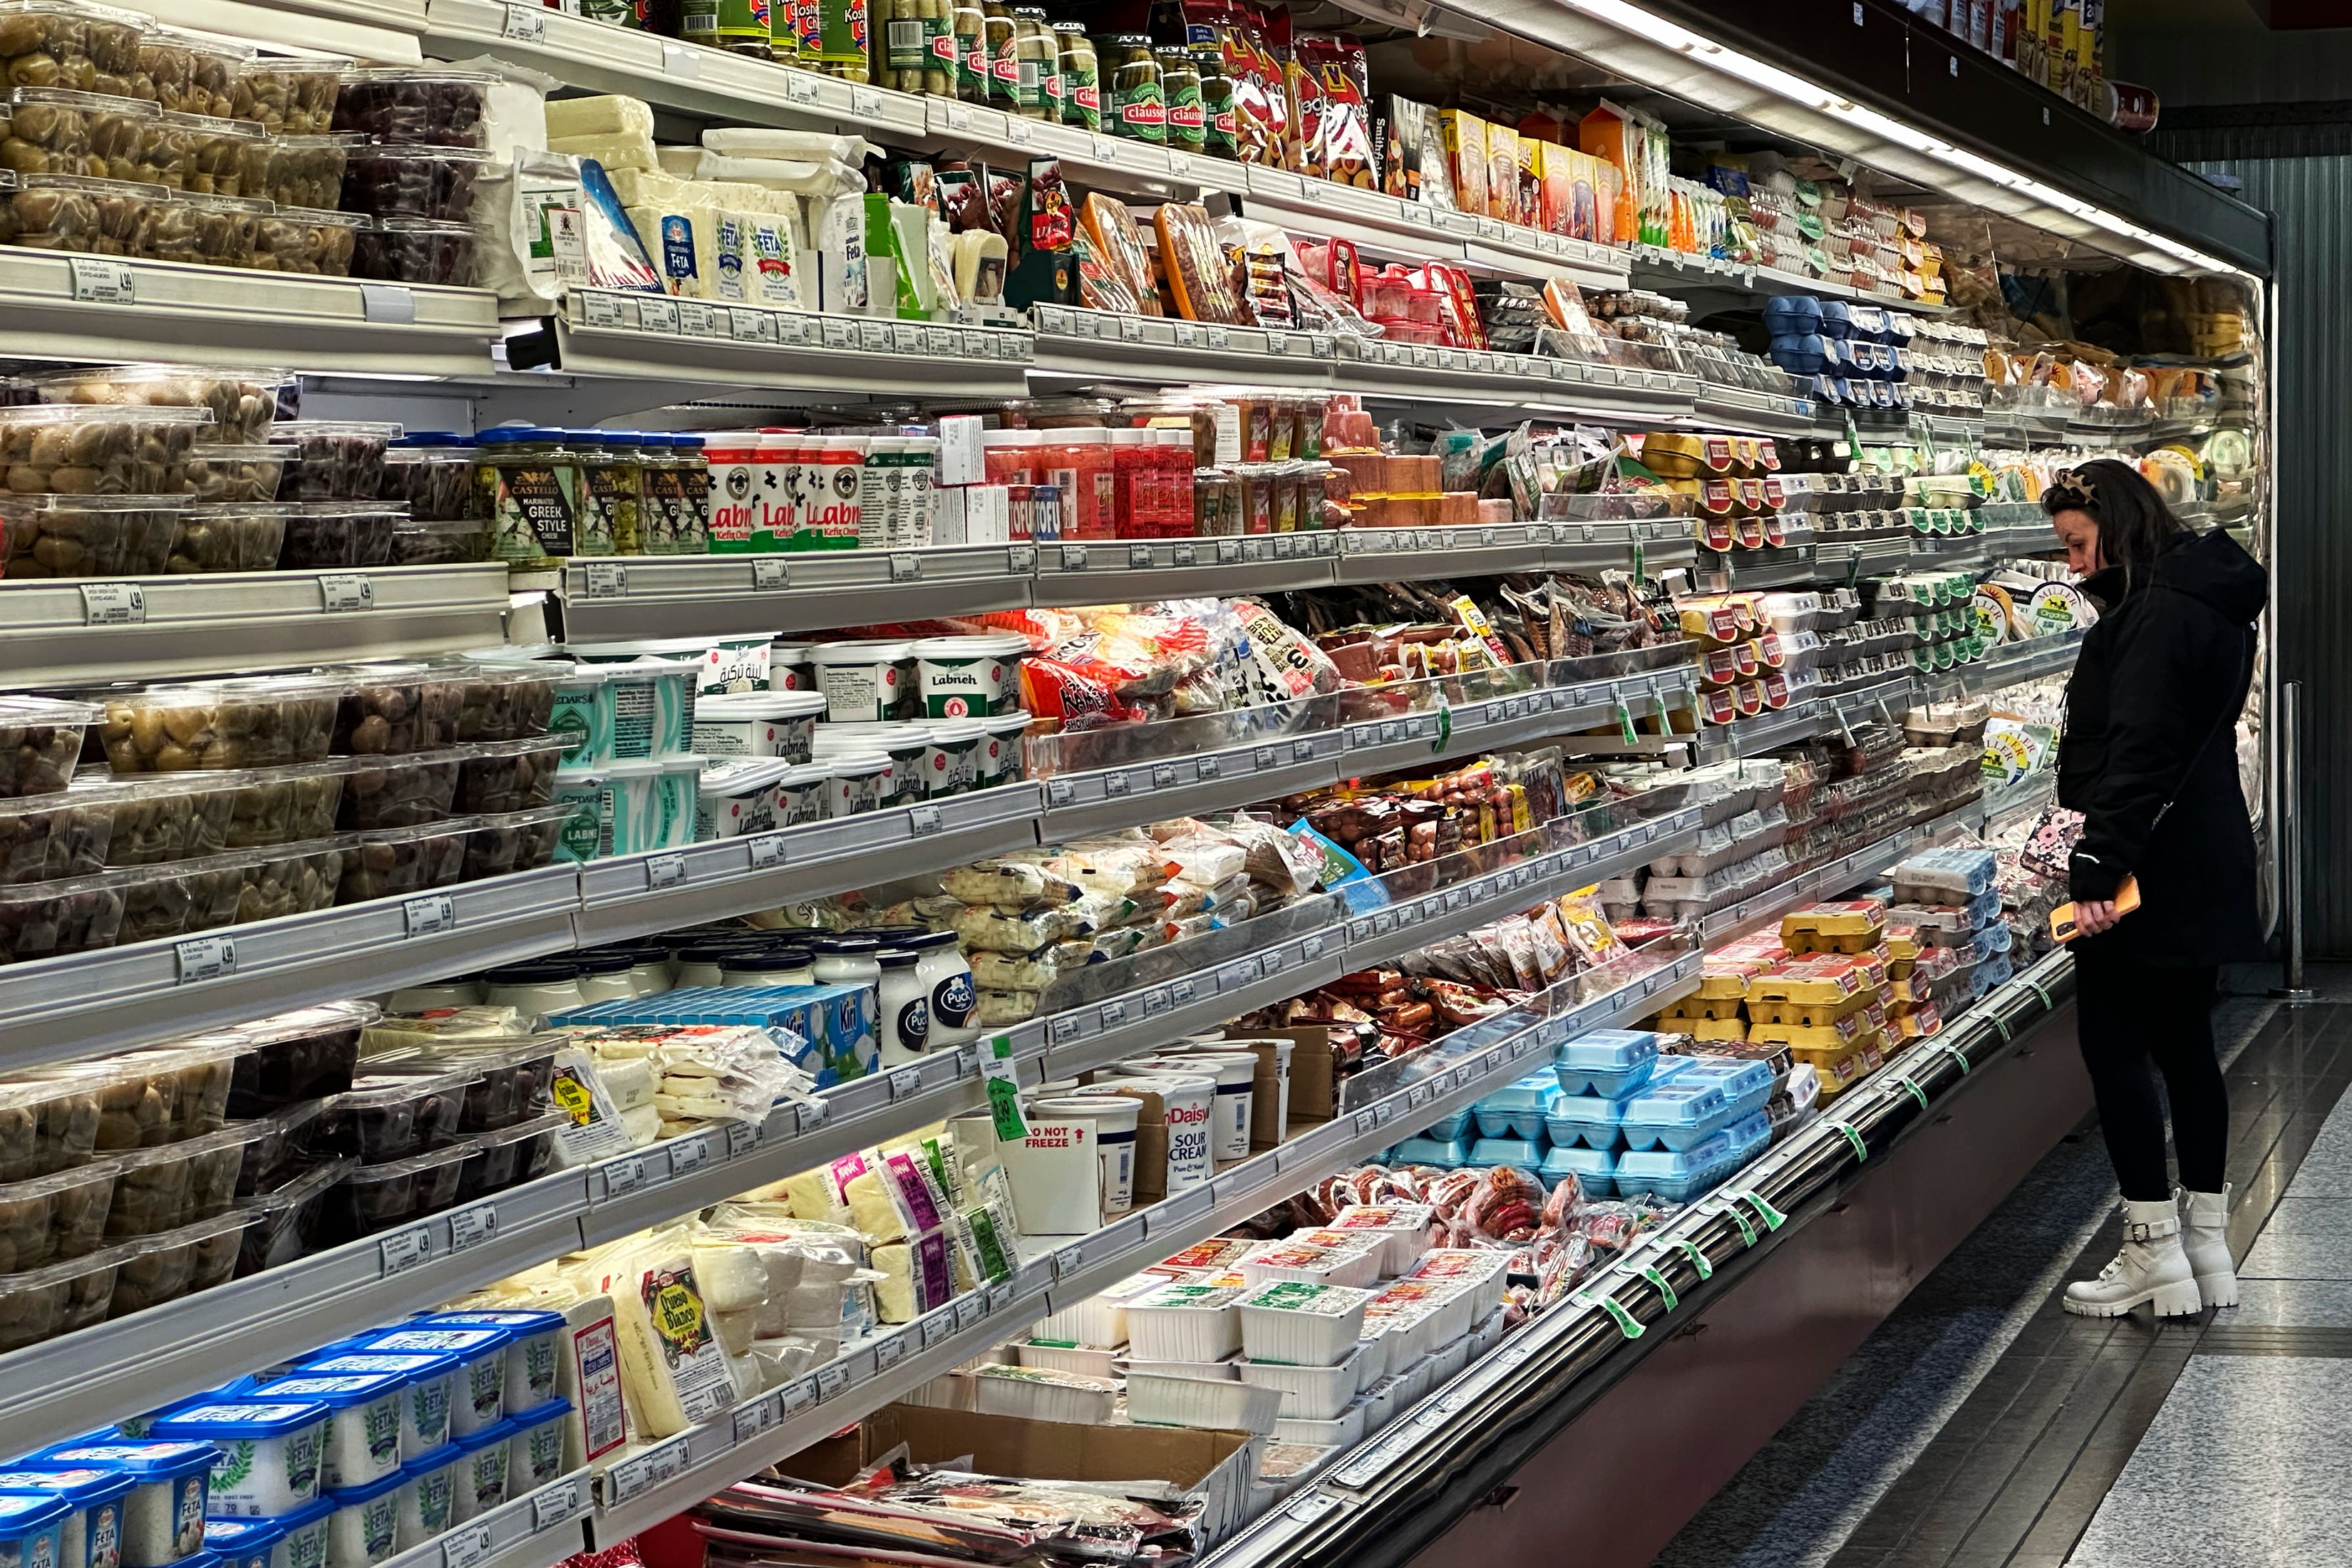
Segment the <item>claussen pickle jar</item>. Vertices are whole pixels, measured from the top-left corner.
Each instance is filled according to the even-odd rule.
[[[1111,39],[1111,99],[1103,117],[1112,133],[1162,145],[1166,141],[1166,105],[1160,67],[1150,38],[1143,34],[1118,35]]]
[[[1069,21],[1052,24],[1057,45],[1057,78],[1063,122],[1094,132],[1101,129],[1101,95],[1096,50],[1082,24]]]
[[[1172,151],[1198,153],[1206,150],[1202,82],[1197,65],[1190,50],[1181,46],[1162,46],[1154,49],[1160,69],[1167,144]]]

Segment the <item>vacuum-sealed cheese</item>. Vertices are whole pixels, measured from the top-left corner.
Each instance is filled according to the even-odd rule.
[[[614,1295],[625,1391],[633,1423],[645,1437],[668,1436],[732,1407],[737,1392],[733,1368],[716,1334],[690,1251],[680,1244],[646,1246],[616,1272]]]
[[[615,94],[583,98],[551,100],[545,106],[548,136],[553,141],[593,136],[635,136],[650,142],[655,132],[651,108],[645,101]]]
[[[570,156],[593,159],[609,172],[623,169],[656,171],[660,167],[649,132],[636,134],[593,134],[550,139],[549,151]]]
[[[611,1098],[617,1111],[627,1111],[652,1104],[656,1082],[650,1062],[641,1058],[624,1058],[599,1061],[595,1068],[596,1077]]]

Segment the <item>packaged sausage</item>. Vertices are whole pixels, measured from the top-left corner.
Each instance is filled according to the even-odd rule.
[[[1251,318],[1234,291],[1229,266],[1206,210],[1196,204],[1163,204],[1155,214],[1154,223],[1159,240],[1160,265],[1181,315],[1191,321],[1229,325],[1250,325]]]
[[[1160,314],[1151,259],[1132,213],[1118,199],[1098,192],[1088,195],[1080,212],[1087,236],[1091,239],[1096,260],[1104,269],[1118,276],[1138,301],[1134,308],[1148,315]]]

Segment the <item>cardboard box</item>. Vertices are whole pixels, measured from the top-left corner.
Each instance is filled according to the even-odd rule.
[[[1439,115],[1443,130],[1444,144],[1454,185],[1454,206],[1461,211],[1479,216],[1492,216],[1488,190],[1487,123],[1477,116],[1460,110],[1444,110]]]
[[[1150,1480],[1170,1481],[1206,1500],[1199,1523],[1202,1552],[1223,1542],[1244,1523],[1256,1476],[1263,1440],[1244,1433],[1169,1427],[1069,1425],[895,1404],[874,1414],[851,1431],[825,1439],[778,1462],[782,1472],[824,1485],[841,1486],[903,1443],[918,1463],[940,1464],[965,1459],[981,1474],[1091,1482]]]

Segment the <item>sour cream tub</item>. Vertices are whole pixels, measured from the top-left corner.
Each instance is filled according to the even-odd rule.
[[[0,1494],[0,1568],[48,1568],[61,1560],[64,1552],[63,1536],[75,1510],[61,1499],[26,1494]]]
[[[825,698],[829,720],[835,722],[873,722],[889,720],[913,696],[915,678],[914,644],[910,640],[869,639],[813,645],[808,652],[817,690]]]
[[[826,698],[816,692],[771,691],[740,694],[708,694],[698,698],[694,706],[693,750],[707,756],[778,758],[796,763],[810,761],[813,734],[827,706]]]
[[[777,816],[776,783],[794,766],[773,759],[750,759],[719,764],[703,772],[698,781],[695,836],[699,842],[770,831],[782,825]]]
[[[629,663],[607,665],[605,681],[613,713],[613,756],[619,760],[639,760],[674,754],[685,749],[697,666],[647,658]]]
[[[402,1377],[400,1450],[404,1458],[430,1451],[447,1443],[452,1399],[462,1363],[458,1355],[444,1352],[390,1353],[361,1352],[330,1356],[298,1368],[302,1374],[320,1376],[391,1374]]]
[[[931,743],[928,727],[917,724],[827,724],[819,729],[815,748],[816,761],[829,765],[843,756],[869,757],[877,752],[887,758],[887,771],[880,780],[876,806],[882,808],[919,803],[925,798],[930,774]]]
[[[605,667],[583,663],[572,665],[558,680],[550,721],[550,733],[572,742],[558,763],[562,769],[587,768],[608,763],[614,759],[614,718],[610,672]]]
[[[0,1495],[19,1494],[62,1499],[71,1510],[63,1522],[58,1568],[119,1568],[123,1525],[123,1501],[138,1484],[135,1478],[115,1471],[94,1468],[52,1471],[20,1469],[0,1471]]]
[[[1027,711],[1017,709],[977,720],[986,733],[979,752],[976,787],[985,788],[1023,780],[1025,776],[1025,732],[1033,718]]]
[[[400,1495],[407,1479],[398,1469],[364,1486],[327,1493],[327,1500],[335,1505],[329,1521],[325,1568],[373,1568],[396,1553]]]
[[[919,639],[910,645],[917,665],[918,687],[925,716],[935,719],[965,719],[1003,713],[1020,706],[1019,660],[1031,651],[1028,638],[1013,633],[985,633]]]
[[[254,1392],[257,1398],[308,1400],[326,1405],[332,1414],[327,1431],[322,1484],[334,1489],[367,1484],[398,1468],[403,1459],[400,1439],[405,1378],[398,1373],[327,1373],[299,1368],[292,1376],[266,1384]],[[217,1507],[220,1485],[215,1478],[215,1513],[231,1514],[249,1511]]]
[[[700,754],[688,753],[657,759],[660,773],[656,791],[656,847],[675,850],[694,843],[700,780],[709,760]]]

